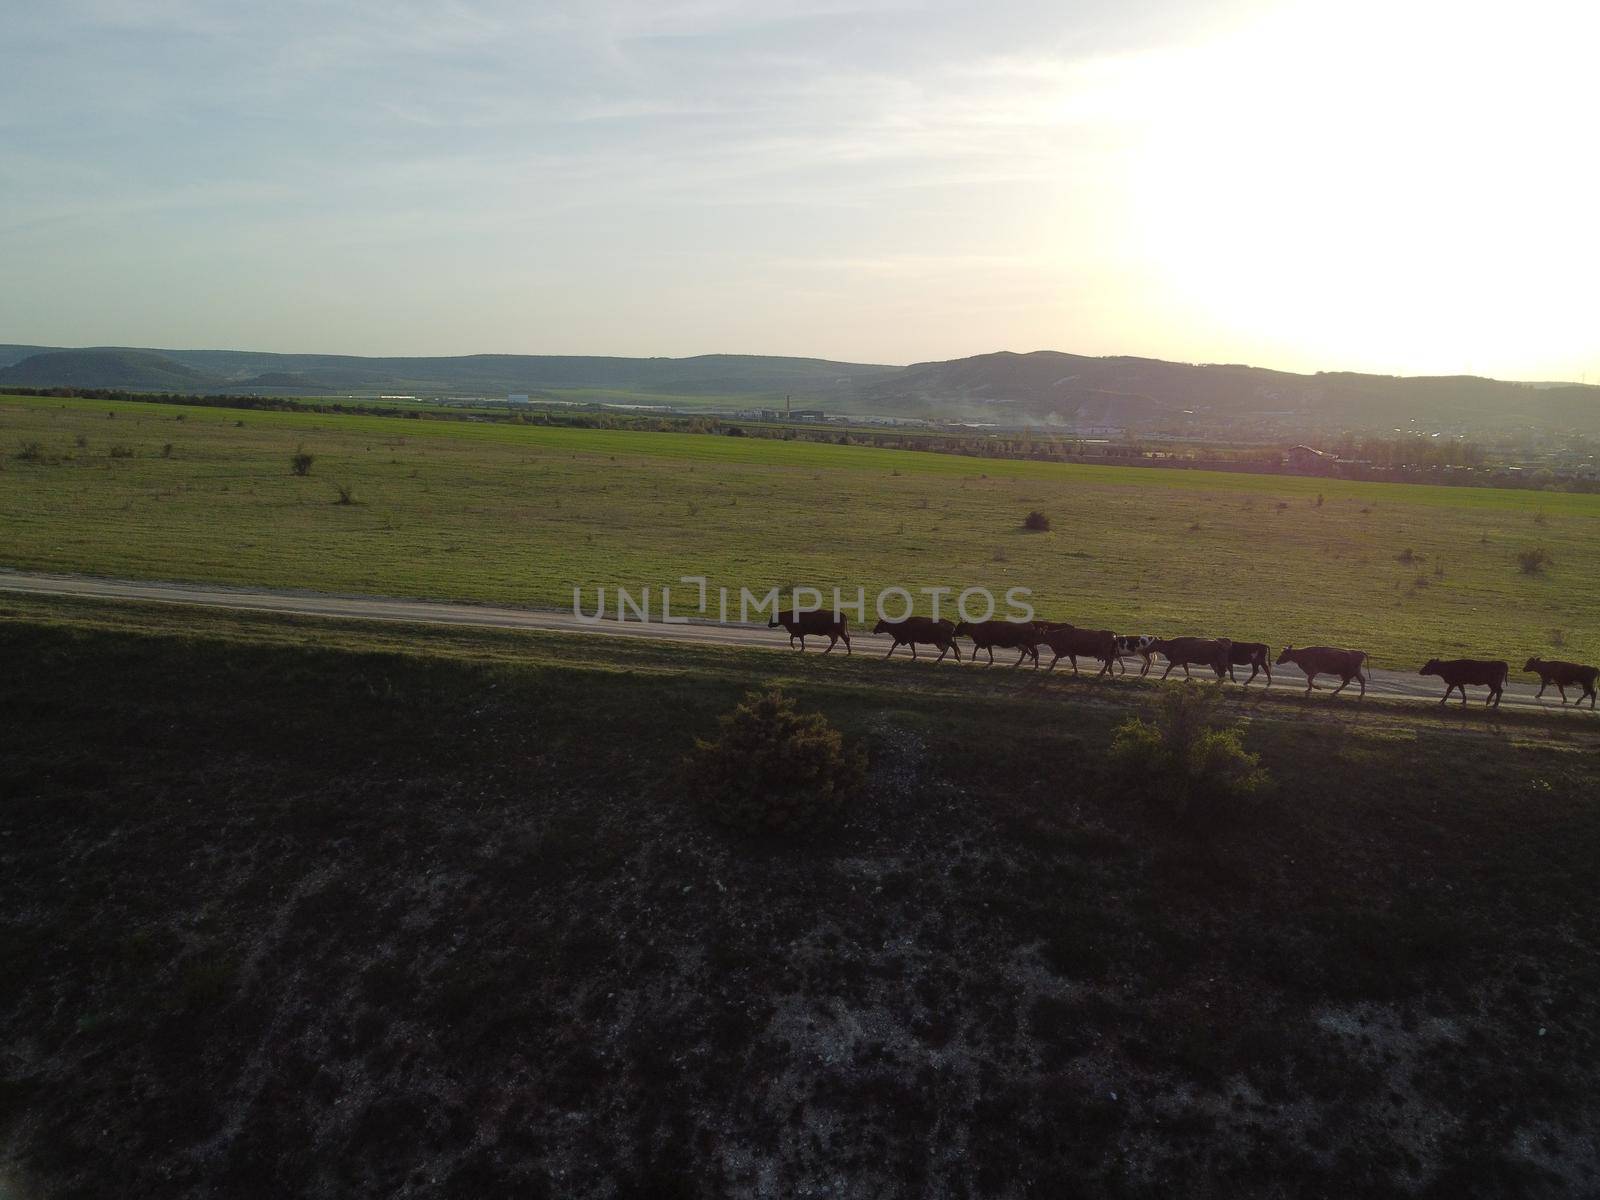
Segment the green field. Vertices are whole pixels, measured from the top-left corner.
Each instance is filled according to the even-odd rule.
[[[1150,469],[1073,466],[746,438],[0,396],[0,565],[16,568],[569,607],[574,586],[653,588],[696,574],[734,590],[809,584],[846,587],[1031,587],[1042,615],[1131,632],[1210,632],[1250,640],[1341,643],[1369,649],[1377,666],[1404,668],[1434,653],[1517,658],[1540,651],[1591,660],[1600,654],[1600,600],[1589,585],[1589,558],[1600,537],[1600,497]],[[1539,576],[1520,573],[1517,552],[1544,546],[1554,563]],[[1020,521],[1033,508],[1052,516],[1050,534],[1023,533]],[[291,475],[288,458],[301,445],[316,458],[309,477]],[[352,488],[356,504],[336,505],[336,483]]]

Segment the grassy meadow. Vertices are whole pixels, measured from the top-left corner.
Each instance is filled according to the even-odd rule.
[[[1215,473],[983,460],[936,454],[733,437],[0,396],[0,567],[567,607],[574,587],[668,585],[684,575],[707,575],[713,587],[862,586],[1031,588],[1041,615],[1130,632],[1207,632],[1248,640],[1343,643],[1369,649],[1377,666],[1406,667],[1434,653],[1518,658],[1536,652],[1592,660],[1600,655],[1600,599],[1589,585],[1589,557],[1600,540],[1600,497]],[[1543,547],[1554,563],[1536,576],[1519,571],[1517,553]],[[1020,523],[1035,508],[1052,517],[1051,533],[1024,533]],[[316,458],[308,476],[292,475],[289,458],[301,446]],[[350,489],[354,504],[336,504],[338,484]]]

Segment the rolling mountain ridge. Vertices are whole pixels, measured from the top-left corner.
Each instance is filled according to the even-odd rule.
[[[775,403],[784,397],[835,412],[1069,429],[1167,430],[1266,427],[1381,429],[1419,424],[1444,430],[1526,428],[1600,433],[1600,386],[1508,382],[1475,377],[1402,377],[1336,372],[1307,375],[1236,364],[1190,364],[1130,356],[1093,357],[1054,351],[999,352],[900,367],[803,358],[732,355],[656,358],[484,354],[452,357],[369,357],[218,350],[62,349],[0,345],[0,386],[126,388],[130,390],[308,395],[378,395],[387,393],[482,396],[588,389],[657,396],[725,397],[732,403]]]

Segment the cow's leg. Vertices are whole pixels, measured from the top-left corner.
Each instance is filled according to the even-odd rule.
[[[1112,659],[1109,658],[1105,660],[1101,671],[1097,673],[1097,676],[1109,676],[1112,672]]]
[[[1271,668],[1270,660],[1263,660],[1262,665],[1262,669],[1266,678],[1266,687],[1270,688],[1273,680]]]
[[[828,635],[830,640],[828,649],[823,652],[824,656],[832,652],[836,645],[838,640],[836,635],[831,633]]]
[[[1189,680],[1193,678],[1190,672],[1190,664],[1186,661],[1182,663],[1185,679]]]
[[[898,641],[892,641],[891,645],[884,657],[885,659],[890,658],[900,644]]]
[[[911,652],[914,660],[918,659],[917,643],[914,638],[910,643]]]
[[[986,647],[988,658],[988,665],[992,667],[994,664],[994,649],[992,644]]]
[[[1234,666],[1230,661],[1227,666],[1227,676],[1230,681],[1237,683],[1236,676],[1234,672]]]
[[[1248,687],[1258,675],[1259,670],[1256,664],[1252,662],[1251,667],[1251,673],[1249,677],[1245,682],[1243,686]]]
[[[1366,680],[1363,673],[1358,672],[1355,677],[1359,683],[1360,689],[1360,698],[1364,698],[1366,687]]]
[[[798,639],[800,652],[804,652],[806,648],[805,645],[805,634],[801,634]]]
[[[1020,667],[1021,662],[1027,657],[1028,653],[1026,646],[1019,648],[1019,656],[1013,665],[1013,669]],[[1037,667],[1037,658],[1034,665]]]
[[[850,656],[853,652],[850,635],[847,631],[841,631],[841,638],[846,646],[847,656]]]
[[[1079,674],[1075,653],[1069,654],[1069,658],[1073,671],[1074,677]]]
[[[1144,657],[1144,664],[1139,677],[1144,678],[1152,668],[1153,657],[1148,655]]]
[[[1559,692],[1561,696],[1563,705],[1568,704],[1568,698],[1564,687],[1564,683],[1558,681],[1557,684]]]
[[[1173,661],[1169,661],[1169,664],[1161,678],[1164,682],[1177,664]]]
[[[1350,681],[1351,677],[1347,676],[1344,676],[1340,685],[1332,694],[1332,696],[1336,696],[1343,691]]]
[[[1314,681],[1316,677],[1315,673],[1308,673],[1307,680],[1306,693],[1309,695],[1314,689]]]
[[[950,643],[950,647],[954,653],[955,661],[959,664],[961,661],[961,657],[958,643],[953,638]]]
[[[1046,673],[1052,673],[1061,655],[1059,652],[1053,650],[1053,655],[1052,662],[1046,670]]]
[[[1540,688],[1536,694],[1536,699],[1541,699],[1546,689],[1549,685],[1550,679],[1542,679]]]

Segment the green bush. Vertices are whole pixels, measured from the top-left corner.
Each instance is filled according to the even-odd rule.
[[[1153,723],[1134,716],[1121,724],[1114,733],[1110,754],[1111,765],[1121,781],[1174,819],[1206,826],[1238,817],[1270,784],[1270,777],[1257,756],[1243,748],[1241,725],[1225,721],[1219,710],[1221,702],[1215,690],[1179,686],[1164,690]]]
[[[710,741],[698,739],[682,766],[684,786],[694,802],[716,822],[743,832],[794,835],[816,832],[836,822],[860,788],[866,774],[863,754],[846,749],[842,735],[819,713],[802,713],[776,688],[768,693],[750,692],[734,710],[720,718],[720,736]]]
[[[1046,532],[1050,530],[1051,524],[1049,516],[1041,511],[1035,510],[1029,513],[1023,523],[1024,529],[1037,532]]]
[[[1517,555],[1517,561],[1520,569],[1524,574],[1533,575],[1539,574],[1548,566],[1553,565],[1554,559],[1550,552],[1544,547],[1539,547],[1521,551]]]
[[[303,477],[309,475],[315,457],[306,451],[301,446],[291,458],[291,468],[294,475]]]

